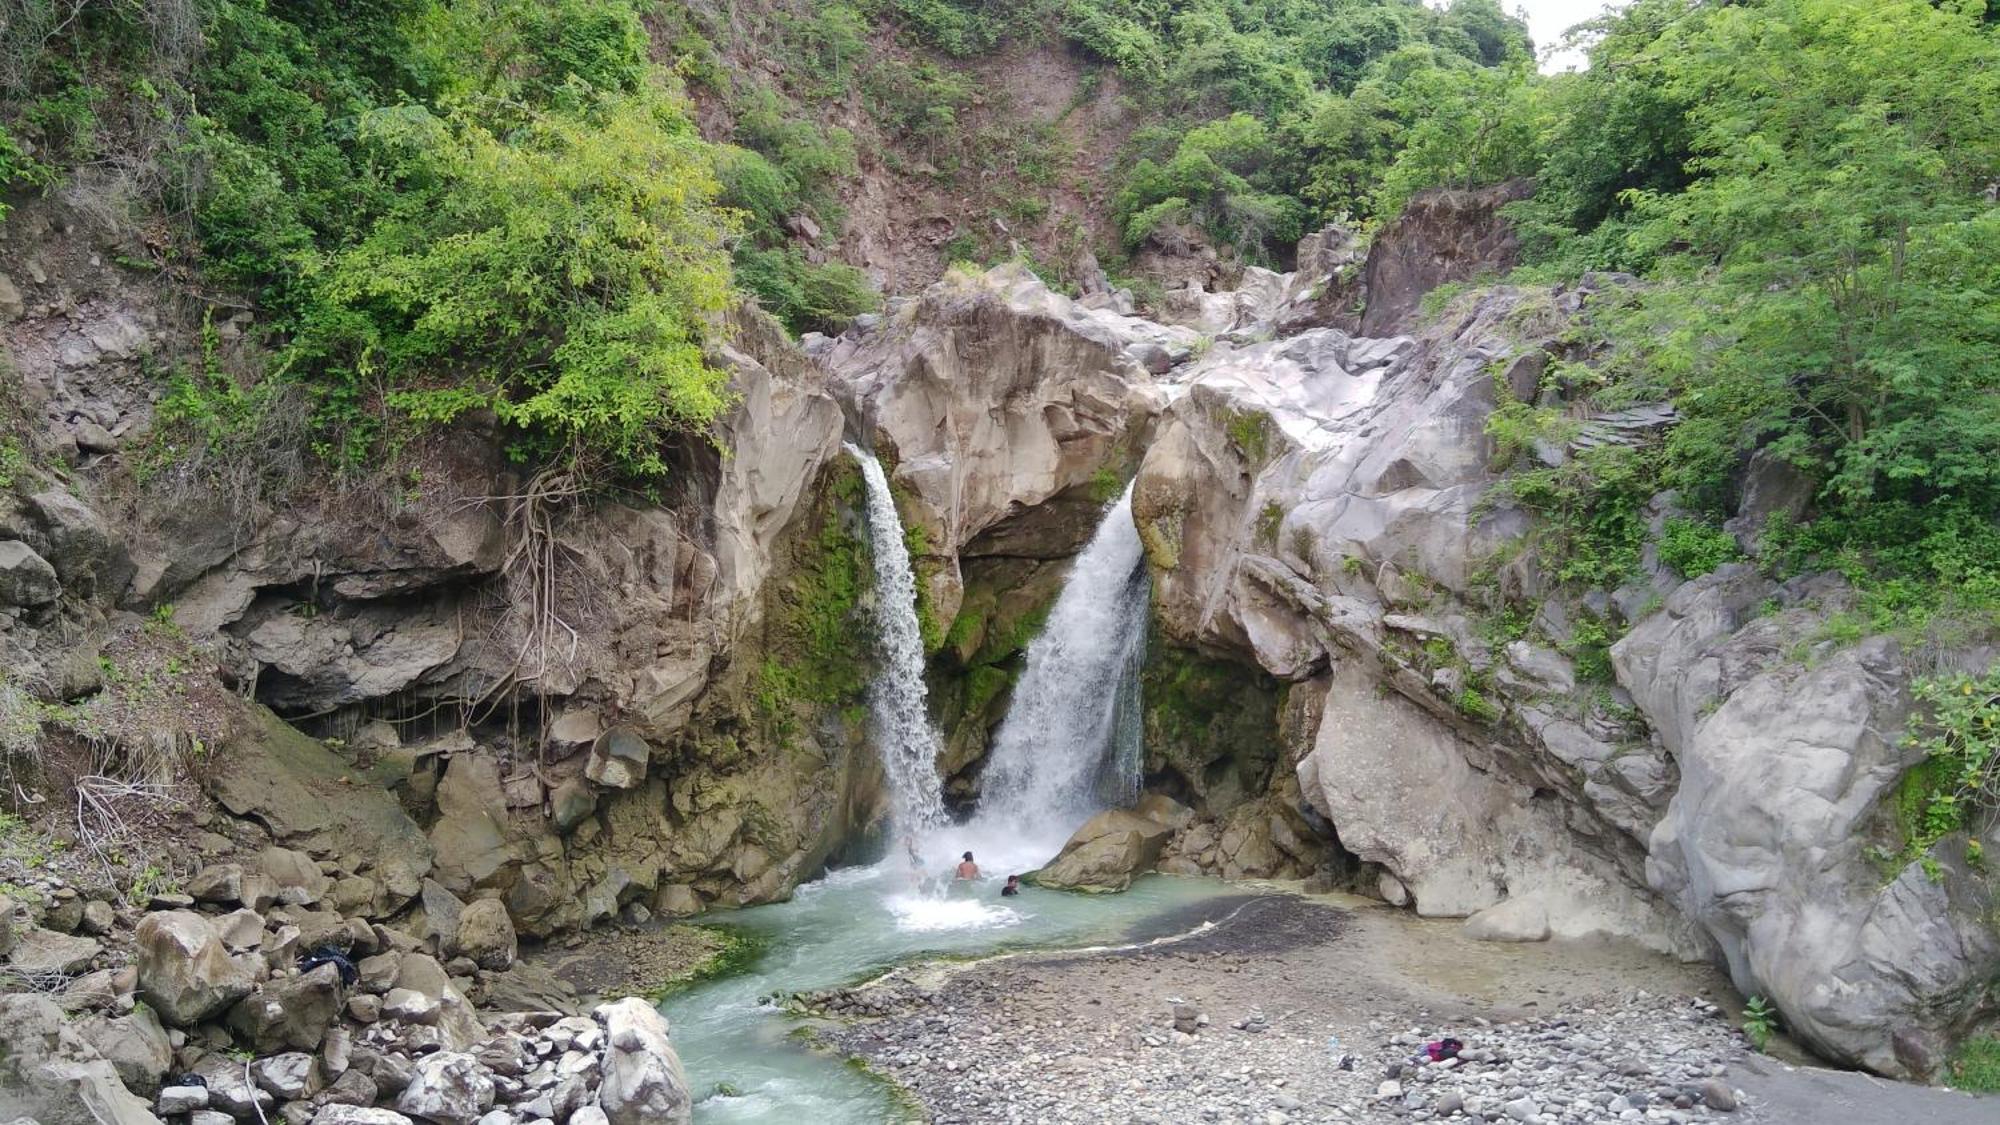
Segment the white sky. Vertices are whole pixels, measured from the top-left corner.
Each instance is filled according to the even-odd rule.
[[[1580,68],[1585,64],[1579,52],[1550,57],[1545,51],[1558,42],[1566,29],[1598,14],[1611,5],[1607,0],[1502,0],[1503,6],[1518,13],[1524,13],[1539,51],[1543,52],[1541,67],[1546,72]]]

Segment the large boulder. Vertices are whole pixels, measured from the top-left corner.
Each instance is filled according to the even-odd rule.
[[[249,968],[231,958],[223,941],[208,919],[190,911],[151,912],[140,921],[135,934],[138,993],[169,1026],[188,1027],[216,1015],[249,993],[253,981]]]
[[[344,1006],[346,994],[338,966],[326,963],[302,974],[271,979],[231,1009],[227,1022],[240,1044],[262,1055],[286,1050],[315,1051]]]
[[[475,887],[495,885],[515,860],[507,839],[508,807],[494,759],[473,751],[453,755],[437,788],[438,816],[428,835],[435,853],[435,878],[455,894],[468,895]]]
[[[1133,877],[1152,868],[1174,829],[1168,824],[1124,810],[1108,810],[1092,818],[1072,835],[1056,858],[1033,876],[1039,886],[1092,892],[1121,891],[1130,886]]]
[[[652,1005],[639,998],[628,998],[598,1007],[595,1014],[606,1030],[607,1044],[604,1073],[596,1103],[611,1125],[684,1125],[692,1120],[692,1096],[679,1057],[669,1041],[668,1021]]]
[[[77,1022],[77,1032],[111,1063],[126,1087],[139,1096],[150,1097],[158,1092],[163,1078],[173,1063],[173,1050],[168,1034],[151,1008],[143,1005],[135,1008],[131,1014],[114,1018],[92,1015],[82,1016]]]
[[[53,601],[61,594],[62,588],[54,568],[28,545],[19,541],[0,541],[0,607],[37,607]]]
[[[286,849],[350,857],[356,871],[374,869],[385,888],[402,887],[404,900],[415,892],[415,879],[430,871],[433,851],[423,832],[391,793],[358,775],[354,766],[262,707],[253,707],[240,717],[235,735],[211,755],[212,769],[204,773],[203,783],[228,813],[262,823]],[[326,892],[312,873],[296,868],[299,884]],[[377,903],[379,908],[392,909],[400,902]],[[244,904],[261,909],[253,900]]]
[[[471,1125],[493,1106],[496,1094],[493,1079],[473,1056],[453,1051],[443,1051],[425,1056],[417,1062],[412,1079],[396,1100],[396,1108],[405,1114],[440,1125]]]
[[[46,997],[32,994],[0,995],[0,1098],[10,1114],[24,1114],[44,1125],[161,1125],[148,1103],[126,1088],[115,1068],[68,1023],[59,1007]]]
[[[518,951],[516,934],[504,903],[497,899],[482,899],[469,904],[460,916],[455,943],[458,955],[471,959],[483,969],[504,970],[514,962]]]

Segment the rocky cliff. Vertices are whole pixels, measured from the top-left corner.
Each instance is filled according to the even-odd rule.
[[[311,864],[344,915],[446,948],[475,905],[531,940],[606,921],[773,900],[865,836],[881,806],[879,770],[862,739],[869,571],[846,435],[882,456],[909,534],[952,795],[969,802],[1025,647],[1106,503],[1136,471],[1133,508],[1151,571],[1155,618],[1145,674],[1148,799],[1080,837],[1049,881],[1118,882],[1134,868],[1348,883],[1500,941],[1609,934],[1728,964],[1741,989],[1776,1001],[1792,1028],[1828,1056],[1899,1076],[1930,1074],[1950,1040],[1994,1019],[1994,890],[1967,839],[1947,843],[1930,864],[1894,862],[1893,793],[1919,754],[1901,739],[1917,668],[1991,663],[1978,644],[1913,655],[1885,636],[1839,645],[1818,629],[1844,595],[1835,577],[1775,582],[1738,563],[1686,583],[1649,548],[1639,577],[1612,591],[1560,587],[1538,556],[1535,520],[1506,500],[1509,459],[1487,427],[1502,402],[1537,401],[1574,413],[1568,443],[1653,441],[1671,414],[1649,406],[1594,416],[1542,377],[1554,358],[1588,363],[1568,332],[1620,278],[1557,289],[1488,288],[1424,313],[1421,291],[1511,253],[1491,196],[1441,192],[1377,239],[1364,262],[1338,229],[1308,239],[1297,275],[1247,270],[1239,290],[1170,292],[1165,324],[1135,317],[1120,293],[1064,298],[1019,266],[951,275],[840,336],[795,344],[747,310],[723,352],[736,401],[714,444],[674,449],[674,484],[660,496],[577,504],[562,479],[521,473],[477,420],[421,451],[421,476],[344,488],[152,469],[146,364],[177,312],[81,256],[32,263],[6,329],[30,457],[0,495],[8,767],[23,792],[58,794],[115,780],[120,798],[68,830],[117,830],[133,849],[207,826],[210,863],[279,846]],[[1770,472],[1745,483],[1743,535],[1784,504],[1785,483]],[[54,899],[31,911],[50,932],[81,927]]]

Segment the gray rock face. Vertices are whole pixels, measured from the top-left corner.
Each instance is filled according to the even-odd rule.
[[[1962,850],[1940,849],[1938,880],[1912,862],[1884,882],[1864,852],[1880,811],[1907,768],[1922,754],[1899,739],[1909,708],[1909,670],[1895,642],[1879,637],[1827,655],[1805,668],[1784,659],[1788,638],[1811,633],[1820,617],[1804,609],[1752,616],[1771,587],[1735,566],[1688,584],[1612,648],[1613,660],[1680,766],[1681,782],[1652,835],[1648,871],[1656,886],[1715,937],[1739,989],[1773,999],[1785,1016],[1787,1029],[1832,1057],[1887,1074],[1912,1075],[1947,1051],[1947,1030],[1976,1011],[1980,983],[2000,971],[2000,938],[1987,923]]]
[[[950,275],[872,330],[844,336],[822,357],[863,432],[909,499],[902,516],[920,527],[939,553],[916,561],[938,616],[948,621],[960,608],[959,556],[989,553],[1058,559],[1076,553],[1093,529],[1102,499],[1091,490],[1099,471],[1119,472],[1161,403],[1144,355],[1159,346],[1183,359],[1192,352],[1195,332],[1081,307],[1049,289],[1022,266],[1003,266],[974,277]]]
[[[189,911],[152,912],[140,921],[135,933],[138,993],[170,1026],[187,1027],[220,1013],[249,992],[252,983],[248,969],[231,958],[222,940],[207,918]]]
[[[603,1080],[595,1103],[612,1125],[684,1125],[692,1120],[692,1097],[678,1056],[669,1041],[667,1020],[643,999],[629,998],[598,1007],[595,1014],[603,1025],[608,1042]]]
[[[1772,997],[1799,1034],[1831,1057],[1894,1075],[1920,1074],[1944,1056],[1951,1033],[1991,1015],[1979,984],[2000,968],[2000,939],[1982,915],[1986,895],[1950,845],[1938,854],[1939,880],[1912,866],[1885,880],[1864,854],[1914,753],[1901,744],[1910,674],[1886,639],[1816,654],[1809,669],[1790,655],[1820,620],[1802,608],[1758,616],[1767,601],[1800,606],[1828,591],[1777,587],[1739,564],[1685,585],[1648,550],[1644,579],[1598,596],[1598,614],[1639,620],[1613,651],[1616,708],[1592,702],[1559,646],[1575,618],[1536,563],[1523,514],[1484,501],[1499,476],[1487,427],[1499,379],[1518,397],[1533,397],[1550,350],[1507,325],[1549,325],[1589,295],[1501,290],[1457,303],[1449,316],[1406,337],[1366,340],[1331,327],[1212,353],[1189,365],[1144,457],[1133,507],[1151,567],[1159,625],[1170,643],[1233,656],[1325,699],[1296,770],[1307,803],[1333,823],[1345,848],[1385,869],[1384,894],[1429,915],[1472,916],[1469,932],[1502,941],[1621,933],[1688,957],[1721,953],[1742,989]],[[1538,602],[1541,636],[1492,645],[1480,635],[1481,570],[1513,599]],[[1744,536],[1772,512],[1797,512],[1810,489],[1763,466],[1746,485]],[[1433,282],[1420,245],[1397,250],[1378,239],[1376,253],[1406,257],[1408,308],[1368,303],[1370,324],[1413,325],[1414,295]],[[1635,409],[1588,431],[1606,440],[1645,441],[1671,412]],[[1674,506],[1663,494],[1649,512],[1656,529]],[[1504,256],[1504,243],[1473,232],[1465,236]]]

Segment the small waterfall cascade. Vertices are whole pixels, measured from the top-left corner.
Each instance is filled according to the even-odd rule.
[[[946,822],[937,767],[942,743],[928,715],[922,638],[917,615],[915,577],[900,520],[884,469],[872,454],[850,443],[845,448],[860,462],[866,484],[868,525],[875,582],[874,615],[881,666],[869,689],[870,733],[883,764],[891,792],[894,829],[909,838],[929,831]]]
[[[1057,843],[1095,810],[1131,802],[1138,794],[1142,756],[1138,672],[1143,661],[1150,592],[1128,488],[1107,511],[1092,539],[1080,553],[1040,635],[1029,646],[1025,668],[995,742],[981,782],[982,800],[976,822],[992,831],[1007,830],[1036,838],[1054,833]]]

